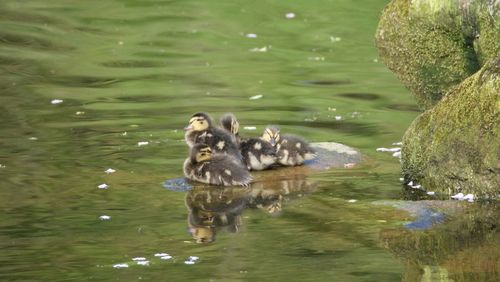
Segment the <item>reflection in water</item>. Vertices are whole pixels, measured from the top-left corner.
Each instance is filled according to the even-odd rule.
[[[299,197],[307,193],[313,192],[316,187],[316,182],[305,178],[306,177],[297,174],[294,178],[288,179],[276,180],[274,177],[253,183],[248,188],[232,187],[206,186],[198,186],[188,192],[185,198],[185,203],[188,210],[188,222],[189,230],[194,240],[198,243],[209,243],[215,241],[217,232],[223,228],[234,234],[239,231],[243,223],[242,218],[242,212],[247,208],[256,208],[275,216],[280,214],[283,206],[283,202]]]
[[[383,246],[405,263],[406,270],[403,281],[499,281],[500,277],[497,271],[500,255],[498,248],[500,238],[497,226],[500,215],[499,206],[493,203],[480,206],[470,206],[465,203],[460,211],[454,211],[455,216],[446,223],[424,231],[413,231],[402,229],[385,229],[380,232],[380,239]]]

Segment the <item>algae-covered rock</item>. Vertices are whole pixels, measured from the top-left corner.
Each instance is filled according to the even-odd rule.
[[[433,191],[473,193],[477,196],[487,196],[496,197],[500,192],[500,61],[500,56],[490,61],[478,72],[453,89],[433,108],[420,115],[411,125],[403,137],[402,162],[402,169],[406,180],[417,180],[425,187],[432,187]]]
[[[498,1],[480,0],[393,0],[385,9],[380,21],[376,34],[376,41],[380,55],[389,68],[399,77],[415,96],[420,108],[429,109],[440,100],[446,91],[477,71],[487,60],[495,57],[500,50],[500,30]]]

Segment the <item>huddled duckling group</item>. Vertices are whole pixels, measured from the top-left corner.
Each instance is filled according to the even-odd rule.
[[[305,161],[315,159],[315,152],[310,145],[298,136],[286,134],[281,135],[278,126],[269,126],[265,128],[263,135],[259,138],[242,138],[239,134],[239,122],[233,114],[229,113],[223,115],[220,120],[220,128],[214,126],[212,118],[206,113],[196,113],[190,118],[189,123],[185,128],[185,140],[190,149],[190,154],[184,163],[184,173],[187,178],[207,184],[229,186],[247,186],[253,180],[249,170],[264,170],[277,165],[290,166],[302,165]]]

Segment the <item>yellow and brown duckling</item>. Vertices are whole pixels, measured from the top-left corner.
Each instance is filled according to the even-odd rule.
[[[195,144],[200,143],[206,144],[215,152],[224,153],[235,157],[239,160],[243,160],[234,136],[221,129],[219,129],[213,126],[212,118],[207,113],[196,113],[191,117],[188,125],[184,128],[186,132],[185,137],[185,141],[191,149]]]
[[[194,145],[191,149],[190,156],[185,160],[183,168],[185,176],[190,179],[200,182],[214,185],[231,186],[248,186],[252,179],[251,175],[238,159],[231,155],[219,153],[213,153],[211,147],[206,144],[199,143]]]
[[[265,128],[262,139],[268,142],[276,148],[277,162],[285,166],[293,166],[302,165],[306,161],[314,159],[316,156],[315,150],[305,141],[300,137],[294,135],[286,134],[280,135],[280,129],[276,126],[272,125]]]
[[[226,113],[221,117],[220,122],[221,126],[227,131],[232,133],[238,141],[241,154],[243,157],[243,161],[248,170],[264,170],[276,163],[276,150],[270,143],[258,138],[240,138],[239,133],[239,123],[235,116],[231,113]]]

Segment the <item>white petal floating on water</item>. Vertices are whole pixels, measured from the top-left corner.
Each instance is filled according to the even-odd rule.
[[[391,144],[394,146],[402,146],[402,142],[395,142]]]
[[[127,134],[127,132],[125,132],[121,133],[122,136],[126,136]]]
[[[284,16],[288,19],[291,19],[295,18],[296,14],[295,16],[295,13],[291,12],[288,13]]]
[[[161,256],[160,259],[165,260],[173,259],[172,258],[172,256],[170,255],[164,255],[166,256]]]
[[[78,111],[74,114],[79,115],[83,115],[86,113],[83,111]]]
[[[386,148],[380,147],[382,148],[377,148],[376,151],[379,152],[398,152],[402,149],[399,147],[390,148]]]
[[[169,256],[169,254],[167,253],[155,253],[154,256],[157,257]]]
[[[475,198],[473,194],[468,194],[464,196],[463,199],[464,200],[466,200],[470,202],[473,202]]]
[[[0,168],[6,168],[6,166],[2,164],[0,164]]]
[[[140,147],[141,146],[145,146],[149,144],[149,142],[147,141],[141,141],[136,144]]]
[[[127,268],[129,267],[128,264],[124,263],[119,263],[121,264],[117,264],[113,265],[113,268]]]
[[[399,181],[403,182],[404,180],[404,178],[399,178]]]
[[[430,195],[432,195],[430,196],[435,195],[435,192],[433,191],[429,191],[425,194]]]
[[[27,139],[34,141],[38,140],[38,138],[36,137],[30,137]]]
[[[197,256],[189,256],[188,260],[189,259],[191,261],[195,261],[199,260],[199,257]]]
[[[244,129],[247,130],[255,130],[258,129],[254,126],[245,126]]]
[[[267,46],[265,46],[261,48],[256,47],[256,48],[249,49],[250,52],[267,52],[268,49]]]
[[[99,189],[106,189],[110,186],[104,183],[97,186]]]
[[[144,261],[148,260],[144,257],[135,257],[131,259],[134,261]]]
[[[333,42],[337,42],[341,41],[341,38],[339,37],[330,36],[330,41]]]
[[[394,152],[392,155],[393,157],[397,157],[400,158],[401,157],[401,153],[399,150],[398,152]]]
[[[264,96],[260,94],[258,95],[256,95],[249,97],[249,100],[255,100],[260,99]]]
[[[51,101],[51,105],[52,103],[54,105],[63,103],[63,100],[61,99],[54,99]]]
[[[191,265],[192,265],[196,263],[193,261],[188,260],[183,262],[186,264]]]
[[[459,200],[463,200],[464,199],[464,195],[463,193],[460,193],[456,194],[450,197],[453,199]]]
[[[251,33],[244,35],[248,38],[257,38],[257,34]]]
[[[105,173],[110,174],[116,172],[116,170],[111,168],[108,168],[105,172]]]
[[[102,215],[98,218],[101,220],[109,220],[112,218],[110,216],[106,215]]]
[[[353,199],[351,199],[346,202],[350,203],[354,203],[358,201],[359,200]]]
[[[338,120],[336,121],[341,120],[342,120],[342,116],[335,116],[335,120]]]
[[[137,261],[137,263],[136,261],[137,265],[149,266],[150,262],[146,260],[142,261]]]

